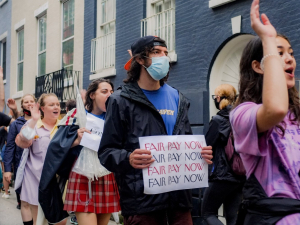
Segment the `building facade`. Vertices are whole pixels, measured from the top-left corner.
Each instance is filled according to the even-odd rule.
[[[19,102],[20,98],[24,95],[29,93],[33,93],[38,97],[43,93],[52,92],[56,93],[63,104],[67,100],[71,98],[75,98],[75,85],[82,86],[83,54],[84,1],[74,0],[42,0],[38,1],[30,0],[21,1],[12,1],[11,41],[12,45],[11,52],[11,72],[10,95]]]
[[[5,95],[5,102],[6,102],[10,95],[10,84],[11,80],[10,73],[10,66],[11,34],[11,14],[12,0],[1,0],[0,3],[0,65],[3,69],[4,77],[3,76],[4,81]],[[6,107],[4,112],[8,113],[9,112],[8,107]]]
[[[167,41],[172,63],[168,84],[180,90],[190,101],[189,117],[194,134],[202,134],[206,132],[211,116],[215,115],[217,111],[211,97],[216,87],[223,83],[229,83],[237,88],[239,80],[239,62],[244,47],[254,35],[250,25],[250,7],[253,0],[209,0],[197,1],[175,0],[85,0],[85,12],[83,88],[87,87],[91,80],[102,77],[109,78],[114,82],[116,87],[120,85],[126,76],[126,72],[123,67],[130,57],[127,51],[137,38],[146,35],[158,35]],[[295,0],[291,1],[267,0],[260,3],[260,11],[266,13],[277,30],[289,37],[297,58],[300,51],[300,45],[297,41],[300,20],[297,16],[300,2]],[[193,215],[195,224],[202,224],[200,214],[201,192],[194,190],[194,204]]]

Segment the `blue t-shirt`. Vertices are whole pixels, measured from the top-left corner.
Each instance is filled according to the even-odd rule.
[[[150,91],[142,89],[142,90],[148,99],[155,107],[158,111],[162,117],[166,127],[168,135],[172,135],[173,131],[176,121],[178,111],[179,95],[178,91],[175,89],[166,84],[162,85],[159,89],[154,91]]]
[[[104,111],[103,113],[99,115],[94,115],[96,114],[91,113],[86,110],[86,113],[89,113],[94,116],[100,119],[105,120],[105,117],[106,113]]]

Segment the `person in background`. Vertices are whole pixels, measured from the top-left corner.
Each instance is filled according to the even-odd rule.
[[[74,108],[76,108],[76,100],[72,99],[71,99],[67,101],[66,104],[66,112],[68,112],[72,110]]]
[[[42,94],[37,103],[33,104],[30,108],[31,119],[24,125],[21,131],[16,138],[16,144],[21,148],[29,148],[29,153],[27,161],[25,165],[24,174],[20,196],[21,201],[29,204],[33,219],[33,225],[37,224],[36,223],[38,211],[38,189],[45,157],[46,155],[48,146],[52,137],[53,137],[57,130],[58,119],[60,114],[60,103],[56,95],[52,93],[47,94]],[[63,220],[60,224],[65,224],[67,220]]]
[[[35,96],[31,94],[27,94],[22,97],[21,102],[22,115],[18,118],[10,125],[10,129],[8,133],[6,149],[4,156],[4,166],[5,170],[4,177],[8,182],[11,182],[12,174],[12,165],[14,170],[14,179],[16,176],[17,171],[23,152],[23,148],[18,147],[15,142],[16,137],[25,123],[31,118],[31,114],[30,109],[36,102]],[[21,210],[21,214],[23,223],[28,225],[33,224],[31,211],[28,203],[20,201],[20,189],[15,190],[17,198],[18,203],[17,208]]]
[[[291,44],[287,37],[278,34],[265,14],[259,15],[259,0],[254,0],[251,7],[251,26],[258,36],[253,38],[246,46],[242,54],[240,65],[240,72],[239,95],[235,107],[230,114],[230,120],[234,136],[235,148],[239,152],[246,170],[247,179],[243,191],[243,201],[239,213],[237,224],[246,225],[264,225],[268,224],[285,225],[293,225],[300,224],[300,153],[299,149],[300,137],[299,127],[300,123],[300,111],[299,94],[295,86],[296,62]]]
[[[217,217],[219,208],[223,203],[225,215],[227,225],[235,225],[236,223],[238,209],[242,199],[242,190],[245,179],[244,175],[235,174],[231,167],[230,159],[228,159],[225,150],[228,140],[232,134],[231,127],[229,120],[229,113],[236,99],[236,90],[232,85],[226,84],[222,84],[215,89],[215,95],[212,96],[216,107],[219,111],[216,116],[214,116],[210,122],[208,131],[205,136],[207,146],[208,145],[213,147],[213,171],[209,178],[209,186],[205,190],[201,208],[203,213],[201,213],[207,225],[219,225],[223,224]]]
[[[85,111],[83,112],[77,108],[70,111],[67,114],[60,122],[58,131],[50,143],[48,149],[42,173],[39,189],[39,202],[46,218],[49,222],[54,224],[70,215],[66,212],[74,211],[79,224],[90,224],[107,225],[109,221],[111,213],[120,211],[118,188],[112,173],[98,178],[97,180],[91,181],[91,189],[89,189],[89,181],[87,177],[73,171],[74,166],[76,161],[80,155],[83,147],[80,143],[84,132],[90,133],[92,132],[83,127],[79,128],[80,113],[86,113],[88,117],[96,121],[100,122],[105,119],[106,108],[105,103],[108,97],[113,91],[113,85],[109,80],[103,79],[96,79],[90,84],[86,93]],[[64,203],[62,197],[65,184],[68,179],[66,195]],[[102,133],[100,129],[95,133]],[[102,127],[97,127],[96,131]]]
[[[71,171],[67,188],[64,210],[69,211],[74,211],[76,215],[79,224],[102,225],[107,225],[110,219],[111,213],[120,211],[119,198],[118,190],[114,176],[112,173],[99,178],[91,183],[92,187],[92,199],[88,199],[88,179],[84,176]],[[103,79],[97,79],[90,84],[85,95],[85,104],[87,113],[105,121],[106,108],[105,105],[106,100],[113,92],[113,85],[109,80]],[[91,132],[85,128],[80,128],[78,131],[78,135],[72,146],[75,147],[79,145],[84,132]],[[89,200],[91,204],[86,205],[85,202]],[[80,201],[84,199],[84,203]]]

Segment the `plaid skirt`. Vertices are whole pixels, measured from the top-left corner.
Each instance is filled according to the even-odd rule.
[[[84,176],[71,171],[67,187],[66,196],[64,204],[64,211],[85,212],[98,214],[103,213],[109,213],[118,212],[121,210],[119,200],[119,195],[117,185],[113,173],[100,178],[92,182],[91,181],[92,197],[89,199],[88,179]]]

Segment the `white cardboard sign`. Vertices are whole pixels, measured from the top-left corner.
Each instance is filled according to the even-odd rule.
[[[140,148],[150,150],[155,161],[147,168],[143,169],[144,191],[145,194],[157,194],[178,190],[208,187],[208,165],[202,157],[201,155],[202,147],[206,145],[205,139],[203,135],[179,135],[177,136],[157,136],[141,137],[139,138]]]
[[[87,113],[87,117],[86,128],[87,129],[91,131],[91,134],[84,132],[83,136],[81,140],[80,145],[81,145],[97,152],[98,152],[99,147],[101,139],[103,132],[104,124],[104,120],[101,119],[94,116],[89,113]]]

